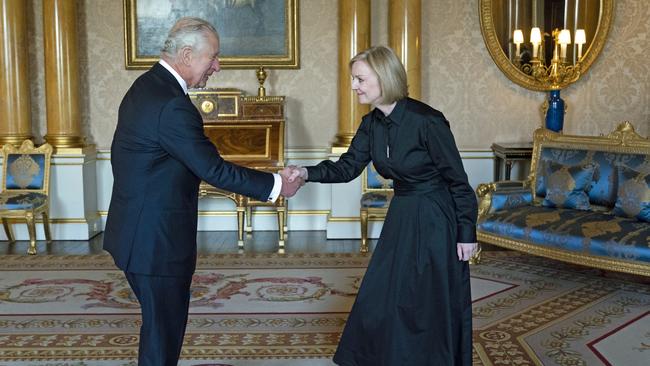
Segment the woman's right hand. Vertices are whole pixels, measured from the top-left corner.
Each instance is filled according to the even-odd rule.
[[[282,170],[280,174],[284,175],[287,179],[289,182],[293,182],[295,179],[300,178],[306,181],[308,176],[308,173],[306,168],[293,165],[289,165]]]
[[[469,261],[471,257],[475,255],[478,249],[478,243],[457,243],[457,253],[459,261]]]

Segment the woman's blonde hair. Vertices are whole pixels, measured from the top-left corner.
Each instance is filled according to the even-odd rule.
[[[350,60],[349,64],[350,70],[355,62],[360,61],[364,62],[374,71],[378,78],[382,92],[381,99],[381,104],[390,104],[408,96],[407,74],[404,67],[397,56],[392,49],[384,46],[375,46],[363,51],[359,53]]]

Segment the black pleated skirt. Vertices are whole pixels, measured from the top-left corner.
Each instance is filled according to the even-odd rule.
[[[441,194],[433,193],[401,196],[397,194],[392,201],[381,234],[348,319],[333,361],[342,366],[421,366],[471,365],[472,332],[469,264],[458,260],[456,248],[456,222],[453,203],[447,192]]]

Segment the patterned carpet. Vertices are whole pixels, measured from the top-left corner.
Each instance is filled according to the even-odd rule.
[[[182,366],[299,366],[333,366],[330,360],[367,263],[367,258],[354,254],[278,254],[235,255],[221,254],[201,256],[193,283],[190,315],[181,362]],[[511,252],[487,252],[482,265],[472,266],[472,292],[474,304],[474,365],[646,365],[650,355],[650,279],[605,275],[598,271]],[[124,278],[107,256],[3,256],[0,262],[0,366],[82,366],[135,365],[139,308]]]

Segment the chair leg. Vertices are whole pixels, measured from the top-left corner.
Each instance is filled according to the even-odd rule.
[[[2,221],[3,225],[7,238],[8,241],[12,243],[16,241],[15,240],[12,233],[10,223],[9,225],[9,220],[6,218],[2,218]]]
[[[44,232],[47,244],[52,242],[50,227],[49,216],[47,212],[43,212],[42,214],[43,220],[43,224]]]
[[[285,217],[285,209],[283,205],[276,207],[276,211],[278,223],[279,242],[278,253],[280,254],[284,254],[285,252],[285,234],[284,230],[285,222],[284,223]]]
[[[36,247],[36,237],[35,220],[34,216],[31,213],[26,216],[26,218],[30,240],[30,244],[28,249],[27,252],[29,255],[33,255],[37,254]]]
[[[361,237],[361,242],[360,253],[365,254],[369,252],[368,243],[367,244],[368,238],[368,211],[364,209],[361,209],[360,212]]]

